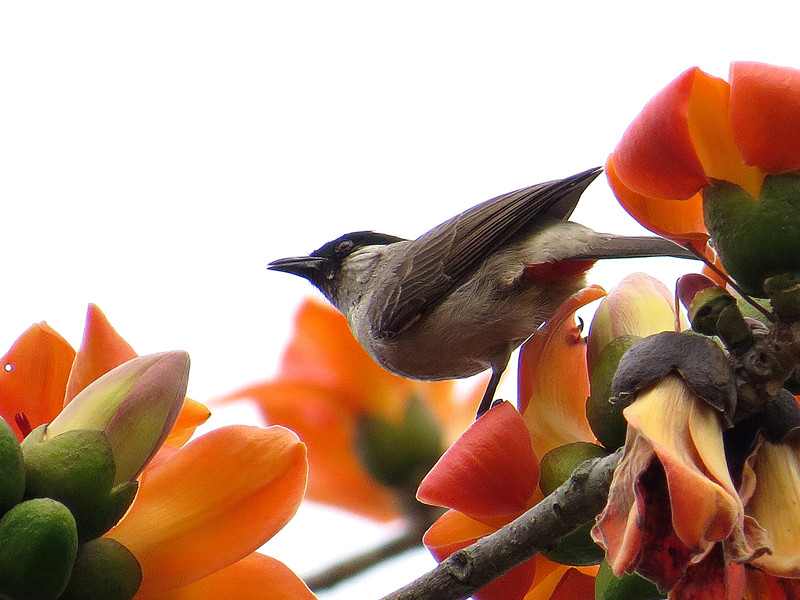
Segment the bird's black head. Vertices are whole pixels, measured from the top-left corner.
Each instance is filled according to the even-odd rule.
[[[346,258],[355,251],[366,246],[381,245],[387,245],[403,240],[404,238],[368,231],[360,231],[346,234],[323,245],[308,256],[279,259],[272,262],[268,265],[268,269],[291,273],[306,278],[324,293],[329,299],[333,299],[334,295],[331,285]]]

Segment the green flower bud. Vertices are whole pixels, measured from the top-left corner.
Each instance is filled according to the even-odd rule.
[[[410,400],[400,422],[395,423],[373,415],[365,415],[357,422],[356,449],[363,465],[370,474],[379,482],[395,489],[415,489],[424,476],[436,462],[443,452],[442,432],[436,418],[421,399],[415,397]]]
[[[188,380],[189,364],[188,354],[182,351],[174,351],[135,358],[117,367],[89,385],[73,399],[47,428],[44,438],[49,439],[67,431],[78,429],[94,429],[104,431],[111,445],[116,467],[115,484],[132,480],[137,476],[163,443],[173,426],[183,404]]]
[[[135,556],[122,544],[111,538],[99,538],[86,543],[79,550],[74,565],[71,578],[64,592],[58,600],[85,600],[89,599],[104,600],[131,600],[141,586],[142,576],[141,568]]]
[[[67,585],[77,553],[78,543],[75,521],[71,513],[63,504],[49,498],[39,498],[17,504],[0,519],[0,597],[12,600],[54,600],[59,597]]]
[[[68,507],[75,519],[80,540],[85,541],[93,539],[103,534],[121,518],[134,499],[138,484],[134,482],[125,482],[114,486],[115,474],[114,458],[110,443],[102,431],[90,429],[68,431],[50,439],[45,437],[46,426],[41,426],[29,434],[21,444],[27,479],[25,494],[26,498],[51,498],[59,501]]]
[[[22,501],[25,487],[25,475],[21,450],[15,434],[6,421],[0,416],[0,517],[12,507]]]

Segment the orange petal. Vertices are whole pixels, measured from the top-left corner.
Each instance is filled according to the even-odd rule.
[[[695,78],[700,74],[705,75],[699,68],[693,67],[684,72],[652,98],[627,129],[613,154],[617,174],[625,187],[643,196],[673,200],[687,200],[708,183],[703,168],[696,153],[689,128],[689,102]]]
[[[279,379],[313,383],[341,391],[341,403],[345,409],[358,412],[367,411],[393,419],[401,416],[406,402],[416,387],[415,383],[386,371],[372,359],[354,338],[343,316],[330,306],[316,301],[306,300],[300,307],[296,316],[294,334],[285,351],[279,372]]]
[[[800,169],[800,70],[753,62],[733,62],[730,71],[731,93],[730,106],[732,126],[736,141],[747,164],[756,165],[768,173],[783,173]]]
[[[707,403],[693,396],[679,376],[668,376],[648,391],[640,395],[623,413],[630,426],[647,439],[664,468],[669,488],[673,527],[677,535],[688,548],[707,551],[713,543],[728,537],[733,527],[743,519],[743,508],[728,471],[722,440],[722,430],[718,413]]]
[[[519,413],[510,403],[506,402],[491,409],[474,423],[444,454],[420,484],[417,495],[419,500],[428,504],[452,508],[469,515],[479,517],[518,514],[526,509],[537,486],[539,474],[538,461],[531,447],[529,433]]]
[[[342,410],[340,394],[335,390],[309,382],[289,382],[278,381],[257,384],[241,389],[222,400],[249,399],[256,402],[268,423],[282,425],[296,432],[308,447],[309,464],[308,499],[334,505],[369,518],[385,521],[401,517],[395,494],[387,488],[378,484],[365,470],[356,454],[354,443],[356,415],[350,411]]]
[[[735,142],[730,117],[730,85],[723,80],[698,71],[694,79],[689,100],[689,128],[694,147],[707,178],[727,181],[737,184],[752,196],[758,198],[766,174],[760,169],[746,164]]]
[[[197,427],[206,421],[211,416],[211,411],[203,404],[187,397],[184,402],[175,424],[165,442],[166,445],[177,447],[183,446],[191,437],[194,433]]]
[[[132,348],[116,331],[111,325],[102,311],[93,303],[88,307],[83,339],[71,371],[64,400],[65,405],[71,401],[74,397],[88,385],[109,371],[127,361],[138,356]]]
[[[440,517],[423,537],[423,542],[439,563],[458,550],[465,548],[486,535],[493,533],[497,529],[485,525],[459,512],[450,510]],[[537,556],[505,574],[480,590],[472,596],[478,600],[521,600],[529,588],[536,574]]]
[[[161,592],[193,582],[234,563],[258,548],[284,526],[296,511],[304,493],[307,469],[305,447],[293,432],[281,427],[229,426],[207,433],[146,472],[141,481],[139,493],[128,514],[107,535],[121,542],[135,554],[143,569],[142,593]]]
[[[15,424],[15,415],[23,413],[32,428],[52,421],[60,412],[63,406],[64,392],[75,355],[73,348],[54,330],[43,322],[28,328],[15,342],[0,362],[0,414],[12,427],[20,440],[28,433],[19,429]]]
[[[620,180],[616,168],[616,155],[611,155],[604,167],[610,186],[623,208],[636,220],[645,227],[657,234],[682,243],[694,240],[706,240],[708,236],[704,222],[702,196],[699,192],[682,202],[654,197],[648,197],[633,191]]]
[[[519,358],[518,403],[531,436],[532,445],[537,456],[542,456],[553,448],[576,441],[587,441],[595,439],[586,417],[585,405],[589,392],[589,382],[587,369],[586,344],[575,321],[574,314],[577,309],[605,295],[605,291],[598,286],[589,286],[570,297],[522,347]]]
[[[574,567],[559,565],[542,582],[537,585],[526,595],[525,600],[589,600],[594,598],[595,577]]]
[[[316,597],[301,580],[287,567],[279,561],[259,553],[254,553],[241,560],[204,578],[184,586],[160,593],[144,594],[140,593],[136,596],[137,600],[238,600],[244,597],[254,600],[312,600]]]

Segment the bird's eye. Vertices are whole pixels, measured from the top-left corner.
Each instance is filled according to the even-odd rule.
[[[355,244],[350,240],[343,240],[337,244],[336,249],[337,254],[346,254],[350,252]]]

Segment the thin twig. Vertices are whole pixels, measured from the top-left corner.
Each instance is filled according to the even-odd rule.
[[[474,544],[452,554],[434,569],[413,582],[386,596],[381,600],[462,600],[510,570],[551,546],[559,539],[596,516],[604,506],[613,474],[622,452],[620,450],[604,458],[587,461],[578,467],[568,481],[530,510],[496,532],[483,538]]]

